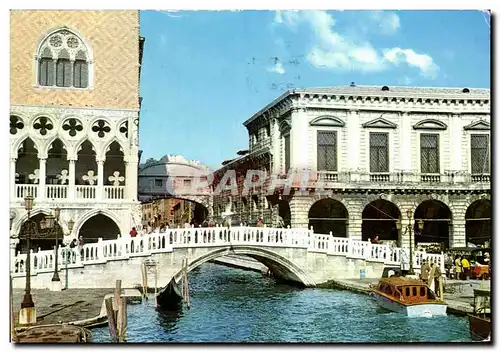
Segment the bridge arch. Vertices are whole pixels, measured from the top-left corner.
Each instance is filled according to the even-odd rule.
[[[188,263],[188,272],[211,260],[224,256],[228,254],[243,255],[251,257],[265,265],[273,272],[281,278],[301,284],[307,287],[312,287],[316,286],[314,279],[294,263],[281,255],[271,250],[263,248],[250,246],[239,246],[230,248],[230,247],[219,248],[191,259]],[[176,283],[180,281],[182,274],[182,267],[173,277]]]

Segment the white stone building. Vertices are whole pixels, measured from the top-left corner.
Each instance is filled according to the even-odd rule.
[[[265,210],[269,214],[282,211],[274,208],[288,208],[292,227],[314,226],[315,231],[365,240],[379,234],[380,240],[392,240],[408,245],[409,236],[407,211],[411,213],[411,228],[415,230],[415,242],[420,243],[442,243],[446,246],[464,246],[467,242],[482,243],[491,236],[490,165],[490,91],[486,89],[452,88],[420,88],[376,86],[353,86],[297,89],[283,94],[244,123],[249,132],[250,152],[243,158],[265,160],[263,168],[277,174],[309,172],[313,180],[324,182],[325,193],[315,190],[319,183],[311,182],[301,190],[295,186],[289,196],[276,194],[267,195],[265,203],[271,205]],[[421,231],[413,219],[422,219],[423,227]],[[401,220],[402,230],[398,231],[397,219]],[[224,168],[232,168],[231,162]]]
[[[138,178],[138,197],[141,202],[147,202],[154,199],[167,198],[174,198],[194,202],[203,208],[201,211],[210,217],[212,213],[212,194],[207,182],[211,170],[196,160],[188,160],[180,155],[166,155],[159,160],[153,163],[142,166],[139,171]],[[200,184],[208,186],[198,189]]]
[[[13,246],[19,243],[18,238],[28,217],[23,199],[30,194],[36,200],[29,217],[38,224],[57,207],[61,209],[59,223],[66,243],[82,234],[86,243],[97,242],[99,238],[116,238],[119,233],[128,233],[131,227],[140,222],[141,208],[137,199],[138,149],[138,133],[140,102],[138,90],[143,41],[139,36],[139,11],[13,11],[11,15],[11,46],[16,49],[11,51],[11,84],[9,172],[10,177],[11,241]],[[54,232],[38,228],[42,236],[33,240],[32,249],[49,249],[54,247]],[[72,231],[67,228],[70,221],[75,222]],[[25,250],[22,242],[16,249]]]

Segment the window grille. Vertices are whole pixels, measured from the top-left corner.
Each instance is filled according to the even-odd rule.
[[[77,60],[74,62],[73,79],[73,83],[74,87],[81,88],[87,88],[88,84],[88,67],[86,61],[81,60]]]
[[[439,139],[437,134],[421,134],[420,138],[421,166],[421,173],[440,173],[439,160]]]
[[[490,155],[489,140],[489,135],[483,134],[478,135],[471,135],[471,170],[472,174],[477,174],[490,173],[490,160],[489,153]]]
[[[57,60],[56,69],[56,86],[61,87],[70,87],[71,85],[71,63],[69,59],[59,59]]]
[[[388,142],[388,133],[370,133],[370,172],[389,172],[389,165]]]
[[[317,131],[317,170],[322,171],[337,171],[337,131]]]

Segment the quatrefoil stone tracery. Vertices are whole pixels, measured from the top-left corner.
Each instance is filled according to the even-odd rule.
[[[112,130],[111,129],[104,120],[98,120],[94,125],[92,128],[92,131],[96,133],[98,133],[97,134],[99,138],[103,138],[105,135],[105,134],[110,132]]]
[[[39,130],[39,133],[43,136],[44,136],[48,133],[47,132],[53,129],[53,125],[47,117],[43,116],[41,117],[39,117],[34,124],[33,127],[35,130]]]
[[[120,133],[124,134],[127,139],[128,137],[128,121],[125,121],[121,126],[119,130],[120,132]]]
[[[73,37],[71,37],[67,39],[67,46],[71,48],[77,48],[79,46],[79,42],[77,38]]]
[[[68,131],[68,134],[72,137],[76,136],[77,132],[79,132],[83,130],[83,126],[82,125],[77,119],[73,118],[71,118],[65,122],[63,126],[63,130]]]
[[[24,128],[24,124],[19,117],[15,116],[10,116],[10,134],[14,134],[13,135],[17,134],[18,129],[19,130],[21,130]]]

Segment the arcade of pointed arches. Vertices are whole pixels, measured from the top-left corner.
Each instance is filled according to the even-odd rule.
[[[126,229],[121,229],[118,225],[120,222],[113,212],[102,209],[94,209],[85,213],[75,222],[73,231],[75,238],[83,237],[84,243],[96,243],[99,239],[108,240],[116,239]],[[69,232],[67,222],[61,220],[54,225],[57,227],[50,229],[45,229],[40,226],[46,216],[53,212],[49,209],[38,208],[32,211],[29,220],[37,224],[37,235],[33,235],[31,241],[31,248],[35,250],[52,250],[55,244],[56,232],[58,232],[59,245],[68,241],[68,236]],[[16,252],[25,252],[27,247],[25,232],[28,219],[26,213],[13,227],[13,231],[19,240],[16,247]]]

